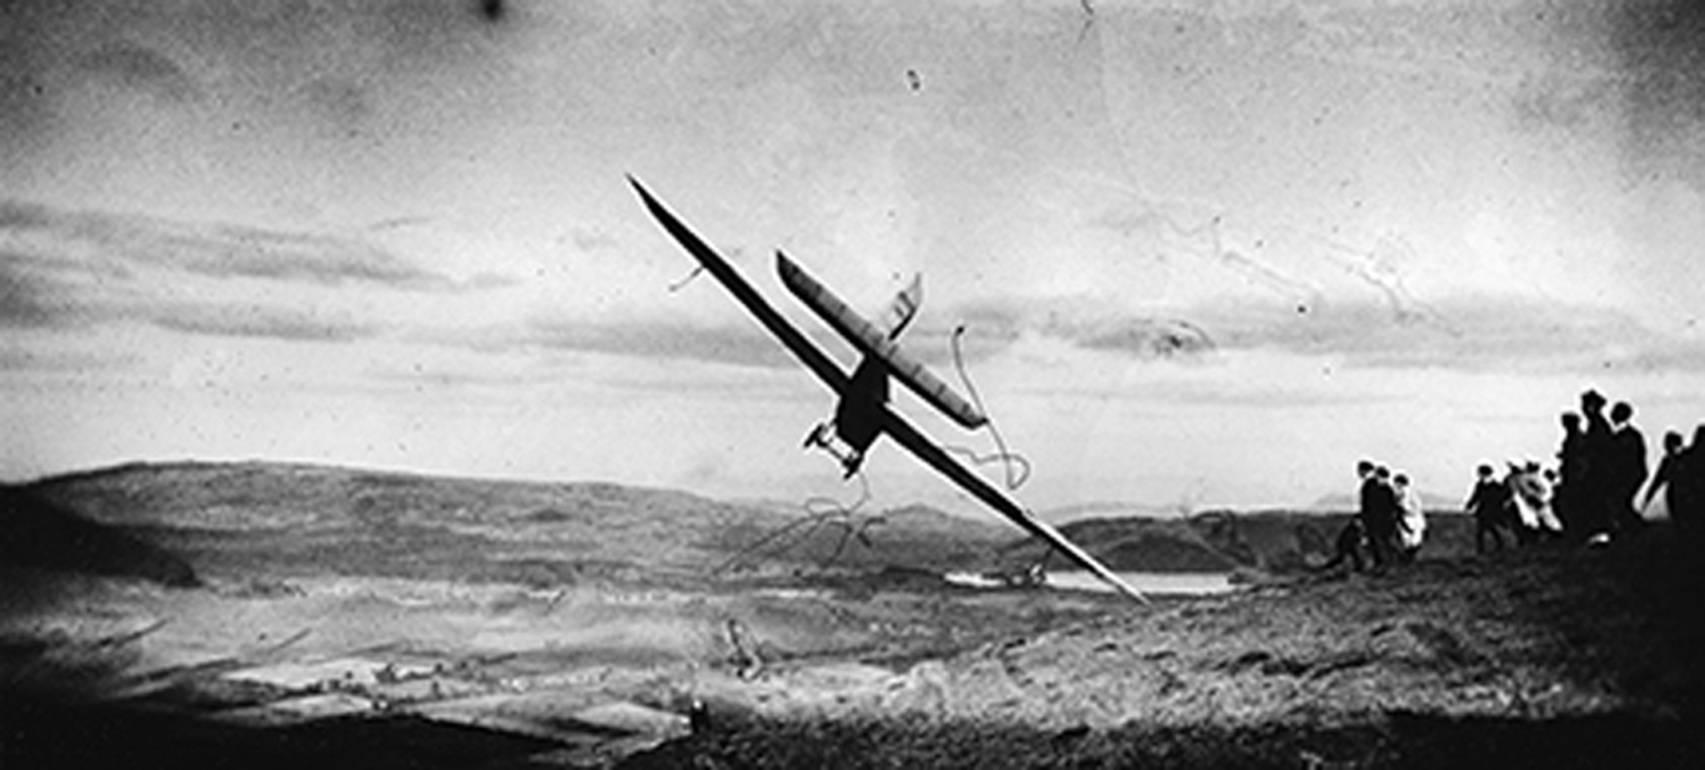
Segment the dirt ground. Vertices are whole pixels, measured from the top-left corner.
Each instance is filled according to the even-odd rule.
[[[625,767],[1433,767],[1453,765],[1700,767],[1705,760],[1705,740],[1699,732],[1705,704],[1699,568],[1661,529],[1603,551],[1553,549],[1420,563],[1379,575],[1315,577],[1151,609],[1119,610],[1041,634],[1012,636],[945,659],[919,662],[896,676],[846,675],[830,686],[809,675],[776,674],[767,693],[748,687],[705,694],[715,706],[708,728],[627,761]]]

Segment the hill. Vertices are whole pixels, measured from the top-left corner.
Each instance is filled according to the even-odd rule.
[[[218,576],[357,574],[559,585],[591,580],[642,581],[700,580],[705,576],[758,576],[828,568],[870,571],[893,567],[931,572],[1009,568],[1042,559],[1046,547],[998,521],[953,516],[923,505],[860,512],[721,502],[684,492],[595,482],[552,483],[440,477],[301,464],[188,462],[126,465],[42,479],[28,486],[29,493],[125,536],[183,556],[199,571]],[[1209,511],[1190,515],[1077,519],[1060,530],[1117,570],[1161,572],[1295,571],[1330,558],[1331,544],[1347,515],[1296,511]],[[1432,515],[1426,557],[1471,553],[1472,526],[1463,515]],[[1100,504],[1093,510],[1129,510]]]
[[[878,567],[897,566],[941,570],[984,564],[1007,531],[918,506],[871,514],[808,517],[719,502],[683,492],[595,482],[553,483],[439,477],[300,464],[188,462],[126,465],[42,479],[27,486],[31,494],[133,537],[185,555],[198,570],[229,577],[337,574],[518,582],[539,585],[570,584],[586,580],[696,580],[719,570],[758,572],[824,566]]]
[[[182,559],[121,530],[85,519],[62,505],[24,489],[0,485],[0,567],[17,567],[100,576],[139,578],[174,587],[187,587],[199,584],[195,571]]]

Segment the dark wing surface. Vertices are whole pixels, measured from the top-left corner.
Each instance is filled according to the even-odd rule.
[[[891,438],[959,486],[1034,536],[1040,538],[1110,586],[1129,597],[1147,604],[1147,598],[1120,578],[1103,564],[1074,544],[1056,529],[1033,515],[1014,500],[954,459],[935,443],[890,409],[884,409],[883,429]]]
[[[630,175],[627,179],[642,199],[646,207],[673,237],[710,273],[808,368],[838,394],[846,392],[850,380],[845,371],[825,354],[763,299],[732,265],[694,234]]]

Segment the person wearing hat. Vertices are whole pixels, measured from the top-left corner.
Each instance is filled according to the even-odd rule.
[[[1612,503],[1614,496],[1611,489],[1614,483],[1612,429],[1603,412],[1607,400],[1595,390],[1588,390],[1580,396],[1581,411],[1585,424],[1582,443],[1584,459],[1584,475],[1578,497],[1574,502],[1582,526],[1575,532],[1575,540],[1594,542],[1607,538],[1611,527]]]
[[[1573,412],[1564,412],[1560,418],[1564,436],[1556,456],[1559,463],[1559,478],[1554,493],[1554,507],[1567,535],[1573,537],[1583,529],[1585,522],[1583,515],[1583,501],[1589,490],[1587,486],[1589,473],[1585,443],[1586,439],[1580,414]]]
[[[1635,507],[1635,498],[1648,476],[1647,449],[1643,434],[1631,421],[1635,409],[1626,402],[1617,402],[1612,408],[1610,414],[1612,429],[1609,446],[1609,458],[1606,488],[1609,523],[1619,535],[1629,535],[1641,529],[1645,523]]]

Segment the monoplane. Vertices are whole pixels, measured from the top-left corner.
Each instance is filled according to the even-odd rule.
[[[895,378],[960,426],[973,431],[987,423],[988,418],[897,345],[897,339],[921,304],[921,281],[916,280],[894,300],[881,327],[859,315],[779,249],[776,253],[776,268],[785,287],[862,353],[861,361],[850,376],[762,297],[731,264],[695,234],[630,175],[629,181],[651,213],[678,243],[799,360],[836,394],[838,401],[832,421],[817,425],[806,437],[805,445],[825,448],[840,458],[846,478],[857,472],[869,447],[884,434],[948,479],[1119,592],[1142,603],[1148,600],[1112,571],[1009,496],[952,457],[946,450],[915,428],[888,405],[889,377]],[[838,451],[830,441],[831,435],[846,446]]]

